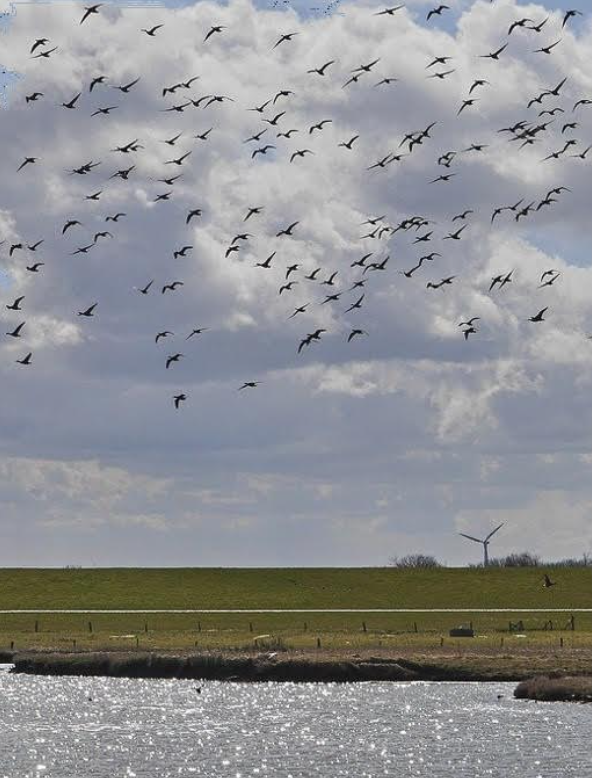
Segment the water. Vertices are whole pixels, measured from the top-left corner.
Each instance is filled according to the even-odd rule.
[[[592,758],[588,744],[592,730],[592,707],[569,704],[540,704],[512,699],[513,684],[364,683],[360,684],[245,684],[206,682],[198,695],[195,681],[97,679],[14,676],[0,671],[0,777],[9,778],[170,778],[174,776],[308,778],[407,776],[478,778],[484,776],[534,778],[592,777]]]

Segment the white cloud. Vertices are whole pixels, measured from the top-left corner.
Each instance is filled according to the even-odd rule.
[[[24,337],[0,344],[0,366],[7,399],[0,413],[4,457],[3,477],[15,487],[14,504],[32,499],[47,506],[38,520],[66,529],[81,504],[96,533],[170,527],[212,535],[211,553],[240,561],[243,547],[217,537],[215,526],[250,528],[263,560],[293,561],[308,550],[297,543],[285,551],[294,524],[321,526],[329,550],[344,507],[353,518],[338,530],[348,535],[319,561],[354,560],[358,534],[349,525],[362,521],[364,561],[384,561],[380,537],[412,544],[429,542],[430,531],[449,533],[466,500],[479,511],[512,512],[541,493],[537,465],[551,471],[558,491],[575,480],[585,502],[588,488],[586,427],[592,362],[588,250],[591,234],[587,205],[592,193],[586,162],[569,158],[540,162],[570,134],[561,132],[576,99],[591,95],[592,30],[588,22],[570,26],[552,57],[532,53],[545,37],[518,30],[498,63],[476,58],[501,44],[510,22],[522,14],[543,19],[547,11],[537,2],[455,2],[459,26],[424,25],[426,4],[417,1],[387,22],[372,16],[377,4],[341,3],[342,14],[320,18],[256,8],[247,0],[233,0],[225,7],[209,1],[181,8],[106,8],[81,28],[72,6],[21,4],[3,41],[5,65],[22,73],[0,129],[6,151],[0,159],[5,202],[0,217],[2,305],[23,294]],[[521,150],[498,130],[525,118],[539,122],[538,111],[552,105],[564,108],[533,148]],[[419,213],[431,222],[423,229],[361,240],[362,221],[383,214],[390,226]],[[436,121],[430,138],[399,162],[370,173],[366,167],[398,147],[403,136]],[[519,201],[537,203],[555,186],[568,186],[555,203],[518,222],[506,211],[491,225],[492,209]],[[176,113],[162,110],[208,94],[229,95],[233,101]],[[28,51],[39,29],[59,49],[48,61],[31,59]],[[475,77],[489,80],[474,108],[456,115]],[[428,79],[430,58],[452,55],[450,79]],[[578,150],[592,139],[592,113],[576,111]],[[456,150],[450,183],[428,184],[443,171],[435,161],[448,150]],[[527,101],[566,76],[560,97],[526,109]],[[265,127],[261,142],[278,146],[266,158],[250,159],[256,144],[242,141]],[[460,225],[450,219],[466,209],[474,210],[460,242],[442,238]],[[262,117],[285,111],[276,129],[251,109],[285,91]],[[343,90],[353,68],[380,57],[372,73]],[[372,251],[371,263],[390,257],[383,273],[350,265]],[[162,88],[199,75],[192,88],[161,99]],[[408,279],[400,274],[433,250],[441,254]],[[114,234],[83,254],[71,254],[105,228]],[[465,342],[458,322],[479,315],[478,331]],[[320,341],[296,353],[302,337],[318,328],[327,330]],[[512,270],[512,283],[488,292],[492,276]],[[126,155],[109,151],[137,137],[144,148]],[[539,289],[541,275],[552,267],[561,274],[553,287]],[[66,173],[92,159],[102,163],[87,176]],[[37,255],[8,248],[44,238]],[[224,254],[241,231],[251,235],[237,253]],[[521,485],[503,488],[503,476],[522,469]],[[148,549],[153,561],[177,547],[160,543]],[[165,23],[153,41],[140,33],[141,26]],[[211,23],[227,25],[223,33],[201,44]],[[76,313],[97,300],[97,316],[83,321]],[[324,79],[305,72],[335,58]],[[235,392],[244,380],[264,381],[254,392]],[[285,30],[299,31],[293,41],[271,48]],[[46,263],[37,275],[26,270],[25,262],[37,258]],[[456,276],[446,289],[426,289],[426,283]],[[117,104],[112,116],[90,117],[93,109]],[[28,350],[35,352],[31,369],[14,364]],[[562,14],[552,13],[546,30],[558,34]],[[142,77],[127,96],[111,88]],[[128,183],[108,176],[134,164]],[[188,402],[176,413],[171,396],[184,391]],[[316,153],[290,163],[291,152],[305,147]],[[337,145],[355,134],[361,135],[350,153]],[[181,363],[164,370],[166,356],[183,352]],[[278,294],[291,264],[294,288]],[[308,133],[310,126],[327,117],[333,120],[321,132]],[[161,286],[182,279],[184,286],[163,296]],[[281,229],[298,220],[293,237],[275,237]],[[369,333],[347,344],[347,334],[356,326]],[[100,73],[109,80],[88,93],[88,83]],[[23,97],[36,89],[44,98],[26,106]],[[577,461],[576,471],[558,454],[568,449]],[[76,111],[60,105],[82,91]],[[386,88],[373,85],[386,75],[400,80]],[[178,173],[183,176],[171,186],[154,181]],[[154,335],[164,329],[175,333],[155,346]],[[475,142],[488,145],[483,153],[462,151]],[[548,305],[545,323],[527,320]],[[203,336],[185,340],[194,327],[209,327]],[[40,161],[16,173],[25,155]],[[104,221],[117,210],[127,214],[117,224]],[[412,243],[424,231],[434,232],[429,243]],[[364,292],[363,308],[343,313]],[[183,166],[164,163],[192,151]],[[204,212],[186,225],[187,212],[196,207]],[[183,244],[194,247],[185,257],[172,257]],[[68,218],[83,222],[62,236]],[[257,523],[251,515],[254,499],[263,514]],[[133,290],[155,280],[146,297]],[[254,267],[275,252],[270,269]],[[172,191],[170,202],[153,202],[164,191]],[[299,130],[289,140],[276,135],[291,128]],[[213,127],[207,142],[192,137]],[[248,207],[264,210],[245,222]],[[341,295],[337,301],[320,304],[333,291]],[[393,462],[409,477],[393,477]],[[99,203],[83,198],[102,189]],[[279,528],[271,540],[269,516]],[[319,266],[317,283],[305,278]],[[162,142],[182,132],[175,146]]]

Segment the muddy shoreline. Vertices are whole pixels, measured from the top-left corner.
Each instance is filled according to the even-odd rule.
[[[559,678],[537,677],[520,682],[514,692],[514,696],[519,699],[528,699],[540,702],[569,702],[592,703],[592,677],[567,677]]]
[[[566,674],[565,662],[550,661],[534,669],[531,660],[517,661],[515,657],[475,656],[463,659],[452,656],[410,656],[342,654],[325,655],[302,652],[264,652],[247,654],[225,652],[63,651],[20,651],[16,652],[0,652],[0,662],[15,664],[12,673],[60,676],[68,675],[131,678],[168,678],[257,682],[275,681],[288,682],[428,681],[453,682],[466,681],[489,682],[518,682],[533,676],[547,675],[554,681]],[[582,679],[592,686],[592,662],[585,662],[568,674]]]

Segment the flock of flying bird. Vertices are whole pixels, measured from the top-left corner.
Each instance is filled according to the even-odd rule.
[[[367,284],[373,275],[387,270],[391,256],[375,249],[383,241],[388,241],[398,234],[420,250],[433,240],[456,242],[465,238],[475,211],[468,209],[452,217],[449,231],[438,236],[432,222],[421,214],[411,214],[391,225],[385,215],[369,217],[362,225],[360,257],[349,265],[360,274],[347,289],[338,285],[338,269],[327,274],[321,266],[306,272],[299,261],[285,267],[278,295],[288,297],[296,285],[315,285],[326,293],[318,305],[340,306],[343,295],[352,294],[342,314],[358,314],[367,299]],[[582,147],[573,134],[580,125],[579,116],[592,100],[582,96],[568,105],[562,97],[568,76],[533,97],[524,108],[524,115],[497,133],[518,151],[538,143],[557,129],[558,148],[540,160],[548,165],[568,157],[585,163],[592,146]],[[258,119],[260,127],[242,142],[254,165],[271,152],[283,153],[280,144],[300,133],[308,142],[287,152],[289,164],[303,164],[317,153],[313,140],[335,122],[327,116],[305,128],[286,126],[292,90],[284,87],[249,109]],[[162,88],[163,112],[176,116],[194,108],[203,110],[237,102],[229,95],[207,94],[196,97],[193,91],[200,81],[199,75]],[[424,128],[406,133],[397,146],[365,166],[367,174],[377,175],[395,163],[400,163],[434,138],[439,124],[436,120]],[[166,202],[174,196],[174,185],[190,162],[193,150],[174,151],[186,132],[180,130],[161,140],[171,151],[171,158],[165,161],[161,178],[156,179],[164,188],[155,194],[154,203]],[[558,202],[570,189],[559,184],[529,203],[526,199],[493,208],[491,224],[508,217],[517,223]],[[97,74],[87,86],[60,105],[66,111],[80,110],[87,94],[127,96],[141,79],[140,75],[122,84],[111,84],[107,75]],[[473,143],[468,148],[448,151],[438,155],[433,175],[425,185],[444,187],[462,172],[455,166],[465,154],[484,154],[490,143]],[[513,21],[505,33],[506,40],[493,51],[480,55],[480,61],[499,62],[517,31],[542,38],[550,25],[549,17],[537,20],[522,17]],[[246,230],[254,228],[266,205],[245,203],[244,214],[224,253],[224,260],[237,257],[254,235]],[[128,214],[120,211],[102,216],[106,227],[87,236],[70,254],[87,255],[103,241],[114,239],[117,226]],[[38,258],[44,239],[33,242],[0,240],[10,257],[22,251],[27,273],[41,273],[45,263]],[[146,148],[137,137],[111,147],[110,152],[133,162],[112,173],[106,180],[133,181],[135,155]],[[457,116],[466,115],[495,86],[495,73],[487,70],[488,78],[476,77],[458,108]],[[441,51],[425,64],[426,78],[443,81],[455,74],[454,58]],[[375,77],[381,58],[377,57],[352,69],[344,83],[335,86],[347,91]],[[60,47],[42,36],[31,43],[29,57],[45,61],[59,55]],[[155,278],[134,290],[144,296],[159,290],[161,295],[174,294],[185,285],[181,278],[155,286]],[[397,272],[409,279],[443,254],[431,250],[418,257],[414,266]],[[492,278],[488,293],[499,293],[512,282],[514,270],[503,269]],[[298,355],[322,339],[327,329],[317,328],[303,335],[295,349]],[[337,62],[331,59],[305,69],[310,78],[328,79]],[[84,233],[84,222],[73,216],[57,229],[61,237]],[[213,37],[232,33],[228,26],[216,23],[202,31],[202,46],[208,46]],[[465,341],[478,333],[479,314],[457,323]],[[89,159],[67,171],[70,176],[88,176],[103,162]],[[532,52],[551,57],[562,40],[560,31]],[[562,274],[551,267],[537,280],[539,289],[554,287]],[[279,32],[269,49],[287,48],[300,31]],[[117,101],[107,100],[90,114],[100,120],[120,108]],[[253,265],[257,272],[277,267],[278,248]],[[88,24],[101,13],[102,2],[85,7],[78,24]],[[388,23],[404,8],[404,3],[370,13]],[[279,229],[274,237],[280,241],[292,238],[300,226],[298,219]],[[426,282],[426,290],[442,290],[455,282],[456,274]],[[335,143],[344,155],[352,154],[360,137],[359,133]],[[23,176],[42,159],[32,155],[18,161],[14,168]],[[89,320],[101,311],[98,300],[77,310],[77,316]],[[200,206],[184,213],[184,227],[193,227],[204,213]],[[27,321],[19,321],[4,334],[15,340],[23,337]],[[370,88],[386,89],[399,80],[390,76],[376,77]],[[181,351],[173,351],[163,361],[167,371],[185,357]],[[369,334],[362,326],[354,325],[346,336],[347,343]],[[163,23],[140,29],[137,34],[157,39]],[[104,186],[84,196],[85,203],[94,207],[103,194]],[[35,89],[23,97],[27,106],[48,98]],[[286,318],[305,317],[312,301],[295,307]],[[5,307],[12,314],[21,311],[25,296],[21,294]],[[530,323],[542,323],[550,305],[546,305],[527,318]],[[173,251],[174,259],[186,257],[195,247],[188,242]],[[428,23],[450,9],[442,3],[427,12]],[[21,366],[31,366],[34,357],[30,350],[15,361]],[[165,328],[154,335],[156,345],[175,334]],[[192,326],[184,340],[200,336],[209,328]],[[565,12],[561,29],[582,12],[575,9]],[[193,136],[196,141],[207,142],[215,126]],[[172,397],[175,409],[188,397],[183,390]],[[253,389],[262,382],[248,380],[238,390]]]

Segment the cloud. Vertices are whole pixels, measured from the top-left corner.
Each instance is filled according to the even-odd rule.
[[[86,551],[74,527],[93,533],[95,554],[102,562],[159,563],[382,563],[393,553],[440,548],[451,562],[466,559],[454,536],[459,515],[514,516],[543,495],[551,468],[554,490],[590,499],[586,461],[592,351],[589,343],[592,276],[586,253],[592,236],[587,206],[592,190],[586,161],[574,158],[540,161],[571,135],[561,127],[575,116],[577,150],[587,147],[592,113],[573,104],[592,90],[587,64],[592,48],[590,20],[567,26],[552,57],[532,53],[551,33],[559,35],[561,12],[551,12],[544,35],[518,29],[498,63],[479,58],[500,45],[511,22],[524,14],[541,21],[548,13],[541,3],[459,1],[449,19],[424,25],[426,4],[418,2],[385,21],[373,16],[377,3],[340,3],[340,14],[309,16],[233,0],[224,7],[209,1],[177,8],[107,7],[82,27],[70,7],[20,4],[3,39],[5,66],[21,74],[3,116],[0,173],[7,195],[0,216],[0,288],[4,305],[23,295],[23,339],[4,338],[0,350],[5,403],[0,409],[2,476],[10,490],[9,526],[23,513],[30,531],[42,526],[58,533],[63,547],[6,545],[7,560],[60,563]],[[521,149],[501,129],[522,120],[551,123],[532,148]],[[503,211],[492,224],[494,208],[540,202],[555,187],[565,187],[552,203],[517,221],[514,211]],[[379,216],[392,228],[415,215],[428,224],[375,237],[368,219]],[[49,60],[32,60],[28,52],[39,29],[58,49]],[[451,77],[428,79],[432,58],[450,55]],[[568,75],[558,97],[526,109],[528,101]],[[427,139],[410,153],[402,138],[435,122]],[[475,77],[490,82],[476,89],[477,103],[457,116]],[[277,147],[253,159],[251,136],[265,129],[260,141]],[[353,70],[377,58],[379,62],[357,82],[343,88]],[[465,342],[459,322],[478,315],[478,331]],[[576,529],[560,539],[566,554],[580,546]],[[325,328],[321,340],[296,353],[303,336]],[[223,101],[170,110],[209,95],[229,96]],[[406,155],[382,169],[367,170],[390,152]],[[493,277],[514,270],[510,284],[488,291]],[[444,239],[466,222],[452,219],[469,209],[462,240]],[[432,251],[438,253],[409,278],[402,275]],[[450,172],[436,162],[448,150],[456,153]],[[20,313],[4,312],[5,332],[18,324]],[[539,288],[545,271],[559,273],[553,287]],[[223,32],[201,43],[212,23],[226,25]],[[43,239],[37,253],[9,248]],[[140,30],[158,22],[165,25],[152,40]],[[101,163],[85,176],[70,172],[90,161]],[[194,77],[198,80],[163,97],[162,90]],[[324,78],[306,72],[334,59]],[[86,320],[76,314],[96,301],[96,316]],[[158,539],[136,545],[143,530],[158,532]],[[538,111],[553,105],[566,111],[544,119]],[[189,400],[176,412],[171,398],[182,391]],[[142,148],[126,153],[111,150],[136,140]],[[456,173],[448,183],[429,184],[443,171]],[[31,349],[34,361],[29,368],[14,363]],[[236,392],[244,381],[262,381],[254,391]],[[452,275],[453,283],[439,290],[425,287]],[[173,352],[184,356],[167,371],[164,361]],[[109,116],[91,116],[98,107],[117,106]],[[163,295],[161,288],[177,279],[184,285]],[[45,262],[38,274],[25,270],[36,259]],[[315,152],[289,162],[294,151],[308,148]],[[548,306],[545,323],[527,321]],[[17,173],[25,155],[40,159]],[[88,91],[92,79],[103,73],[107,81]],[[61,107],[80,91],[76,110]],[[165,329],[174,333],[155,345],[155,334]],[[24,97],[35,90],[44,96],[28,105]],[[128,182],[112,175],[133,166]],[[369,334],[346,342],[353,327]],[[115,89],[139,77],[127,95]],[[351,152],[338,144],[359,135]],[[363,308],[344,312],[363,293]],[[274,48],[286,30],[299,34]],[[293,236],[277,235],[295,221]],[[270,100],[264,114],[250,110]],[[115,553],[110,532],[122,540]],[[245,221],[249,207],[263,210]],[[279,295],[287,279],[298,283]],[[385,76],[399,81],[375,87]],[[62,234],[70,219],[82,222]],[[208,329],[187,341],[195,327]],[[136,291],[153,281],[148,295]],[[430,231],[431,241],[413,243]],[[98,202],[84,199],[101,190]]]

